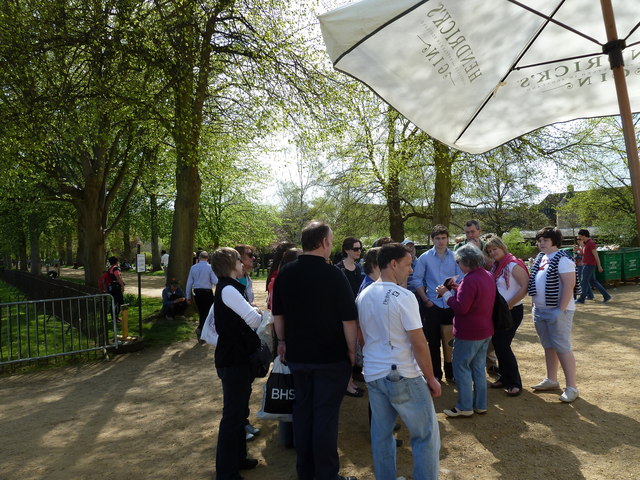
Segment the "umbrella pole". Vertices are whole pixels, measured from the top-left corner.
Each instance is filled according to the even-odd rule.
[[[640,163],[638,155],[638,150],[625,75],[622,53],[624,42],[619,40],[611,0],[601,0],[601,5],[608,43],[605,47],[605,51],[609,56],[615,84],[620,112],[630,175],[634,202],[637,236],[640,242]]]

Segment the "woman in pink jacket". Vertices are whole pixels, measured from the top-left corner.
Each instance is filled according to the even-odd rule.
[[[475,413],[482,414],[487,413],[487,385],[485,371],[486,352],[494,332],[492,315],[496,292],[496,285],[491,274],[484,269],[485,258],[482,252],[474,245],[468,244],[455,251],[455,258],[464,276],[459,284],[450,290],[442,284],[435,289],[445,300],[454,313],[453,325],[454,343],[452,361],[455,380],[458,390],[458,399],[454,408],[443,410],[448,417],[469,417]]]

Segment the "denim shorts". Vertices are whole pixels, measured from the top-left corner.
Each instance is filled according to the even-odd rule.
[[[573,319],[575,310],[567,310],[561,311],[560,308],[539,307],[534,305],[533,310],[533,318],[535,328],[541,343],[544,348],[553,348],[559,353],[567,353],[571,351],[571,335]]]

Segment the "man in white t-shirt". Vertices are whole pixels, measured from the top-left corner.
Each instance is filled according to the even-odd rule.
[[[360,326],[364,336],[364,376],[367,383],[372,414],[371,423],[371,440],[375,474],[378,479],[396,478],[396,445],[393,434],[396,418],[400,416],[410,432],[414,462],[413,476],[414,480],[438,479],[440,436],[432,398],[440,396],[442,388],[434,375],[428,345],[423,332],[418,303],[414,294],[402,287],[411,271],[411,253],[402,245],[394,243],[383,246],[378,255],[378,264],[381,272],[380,281],[373,283],[360,293],[357,302]]]
[[[161,253],[161,266],[163,269],[165,276],[167,275],[169,263],[169,255],[166,250],[162,250]]]

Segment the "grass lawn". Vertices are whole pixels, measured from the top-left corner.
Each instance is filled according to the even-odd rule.
[[[50,313],[37,311],[30,306],[30,314],[26,315],[25,307],[21,305],[20,310],[10,310],[4,305],[0,310],[0,362],[5,361],[55,354],[77,349],[92,348],[93,344],[75,345],[79,342],[77,331],[58,319],[51,319]],[[184,317],[177,317],[170,321],[161,313],[162,299],[142,296],[142,332],[140,332],[140,310],[137,295],[125,295],[125,303],[128,303],[129,336],[142,336],[145,342],[145,347],[161,347],[179,341],[195,338],[194,332],[198,321],[198,315],[195,307],[189,307]],[[73,354],[34,361],[10,364],[8,370],[14,372],[23,371],[55,365],[63,365],[85,361],[94,361],[98,358],[102,358],[102,352],[86,354]],[[0,303],[10,303],[26,300],[21,292],[7,283],[0,281]],[[79,284],[85,284],[81,279],[67,279]],[[118,328],[118,334],[123,333],[121,324]],[[111,328],[110,317],[107,329]],[[20,335],[20,343],[17,339],[18,331]]]
[[[142,296],[142,336],[147,346],[164,346],[174,342],[194,338],[194,333],[198,320],[198,314],[194,307],[188,307],[184,318],[176,317],[172,320],[167,320],[165,315],[160,313],[162,306],[161,299]],[[129,305],[128,312],[129,334],[135,336],[140,336],[140,310],[137,296],[128,294],[125,298],[125,303]]]

